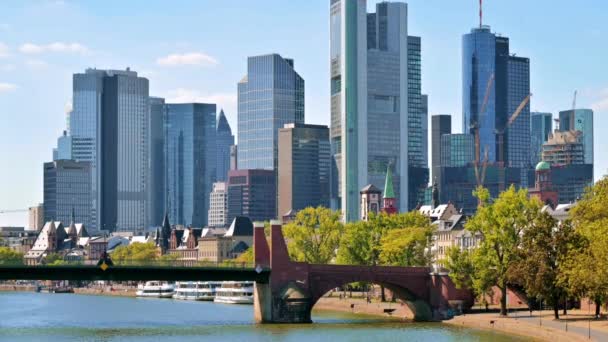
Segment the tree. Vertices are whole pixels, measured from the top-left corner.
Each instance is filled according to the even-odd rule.
[[[473,251],[467,249],[463,250],[456,246],[452,246],[447,251],[447,257],[444,263],[449,271],[450,277],[457,288],[464,288],[473,290],[475,296],[481,300],[486,306],[486,311],[489,307],[485,296],[493,296],[492,288],[493,284],[488,280],[493,279],[488,275],[483,274],[488,270],[482,269],[476,269],[476,265],[482,265],[481,261],[477,262],[473,261],[475,256]],[[481,276],[475,276],[479,274]]]
[[[23,264],[23,254],[15,251],[8,247],[0,247],[0,265],[19,265]]]
[[[254,258],[253,247],[249,247],[249,248],[235,259],[236,262],[238,263],[253,264],[254,262]]]
[[[500,306],[500,315],[507,316],[507,288],[509,281],[509,272],[512,267],[520,258],[518,250],[521,245],[521,234],[540,209],[540,203],[536,200],[529,200],[526,189],[516,190],[512,185],[509,189],[501,193],[494,202],[490,204],[490,195],[487,189],[480,187],[474,192],[480,203],[476,214],[466,223],[465,228],[474,233],[478,232],[482,234],[483,239],[479,247],[473,251],[473,264],[475,271],[473,278],[473,285],[478,293],[483,293],[489,284],[498,287],[501,293]]]
[[[558,226],[557,222],[552,216],[545,212],[539,212],[523,233],[520,250],[520,259],[511,266],[510,273],[512,282],[521,284],[525,289],[528,297],[544,300],[553,307],[555,319],[559,319],[559,309],[560,299],[567,297],[567,289],[563,283],[558,282],[559,268],[568,254],[568,250],[571,245],[578,245],[579,238],[570,222],[566,222]]]
[[[600,312],[600,304],[607,298],[608,290],[608,212],[605,208],[608,198],[608,178],[604,177],[592,187],[588,188],[582,198],[573,208],[570,212],[570,217],[575,230],[582,238],[582,242],[577,245],[571,245],[566,258],[561,266],[560,282],[568,285],[568,289],[573,293],[580,295],[585,295],[594,300],[596,305],[596,317]]]
[[[390,230],[382,239],[380,259],[383,264],[397,266],[428,266],[431,261],[428,251],[432,235],[432,231],[427,218],[426,226],[418,227],[409,227]]]
[[[158,252],[156,246],[152,243],[133,243],[127,246],[119,246],[112,252],[111,257],[114,262],[118,264],[125,264],[130,263],[141,264],[147,262],[156,261],[158,258]]]
[[[288,247],[290,256],[293,260],[311,263],[312,264],[327,264],[335,258],[343,228],[343,224],[339,221],[341,216],[339,212],[335,212],[323,207],[308,207],[298,212],[294,220],[286,225],[284,229],[285,236],[288,242]]]

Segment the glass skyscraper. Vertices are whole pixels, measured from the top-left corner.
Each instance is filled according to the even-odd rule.
[[[576,110],[559,111],[559,127],[560,131],[577,130],[582,132],[582,140],[584,148],[585,159],[585,164],[594,164],[593,128],[593,111],[590,109],[574,109]]]
[[[542,145],[547,141],[552,130],[552,113],[532,112],[530,116],[530,165],[535,165],[541,161]]]
[[[469,134],[445,134],[441,136],[441,165],[444,167],[464,167],[471,163],[474,158],[474,137]]]
[[[165,199],[166,195],[165,182],[164,149],[164,129],[165,99],[157,97],[150,97],[149,116],[149,122],[150,126],[149,133],[149,178],[149,222],[148,226],[160,226],[165,212]]]
[[[341,209],[347,222],[359,219],[359,190],[369,183],[381,188],[388,165],[395,176],[394,183],[400,211],[406,211],[408,207],[408,153],[409,147],[408,138],[410,128],[419,127],[416,133],[419,138],[412,143],[412,161],[422,163],[426,156],[419,132],[424,129],[422,96],[419,90],[419,37],[408,39],[407,22],[407,3],[384,2],[377,4],[375,13],[366,13],[366,0],[347,1],[343,0],[332,0],[330,10],[331,128],[330,135],[334,165],[332,169],[335,187],[332,196],[332,206]],[[417,109],[417,113],[412,116],[411,127],[408,115],[410,107]],[[408,61],[412,62],[412,74],[408,73]],[[408,41],[413,47],[408,55]],[[407,82],[410,76],[416,78],[411,82]],[[409,101],[410,91],[415,98]]]
[[[203,227],[207,224],[209,205],[209,197],[212,190],[212,186],[216,179],[216,162],[217,158],[216,141],[216,104],[211,104],[188,103],[186,104],[166,104],[165,123],[165,158],[167,199],[166,208],[171,223],[196,227]]]
[[[137,72],[126,70],[109,70],[87,69],[84,74],[73,74],[73,108],[70,118],[70,130],[72,137],[72,152],[74,160],[91,162],[92,188],[92,212],[95,218],[91,227],[108,230],[117,230],[140,231],[147,226],[148,218],[148,163],[149,153],[148,149],[149,83],[147,79],[138,77]]]
[[[221,110],[217,120],[216,140],[217,142],[217,181],[224,182],[227,178],[227,174],[230,168],[230,147],[234,144],[235,140],[230,127],[223,110]]]
[[[238,137],[239,141],[238,162],[239,169],[257,169],[276,170],[278,150],[278,129],[289,123],[304,123],[304,79],[294,70],[294,60],[285,58],[277,54],[248,57],[247,74],[238,84]]]
[[[86,227],[90,227],[93,218],[91,214],[91,170],[89,162],[78,162],[71,160],[56,160],[58,161],[44,163],[44,179],[43,183],[44,187],[44,221],[60,221],[67,226],[70,222],[73,212],[77,223],[83,223]]]

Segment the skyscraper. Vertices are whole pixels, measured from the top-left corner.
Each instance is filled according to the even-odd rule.
[[[221,110],[217,120],[216,140],[217,142],[217,181],[226,181],[227,173],[230,168],[230,149],[232,145],[234,145],[235,140],[230,127],[223,110]]]
[[[463,36],[463,55],[462,59],[463,81],[463,131],[474,135],[476,126],[479,131],[480,145],[480,151],[488,150],[488,162],[504,162],[505,166],[530,169],[529,153],[530,139],[529,130],[529,102],[511,125],[507,128],[509,119],[522,102],[530,93],[530,81],[529,58],[510,56],[509,43],[509,38],[496,35],[490,31],[489,25],[472,29],[470,33]]]
[[[437,180],[439,185],[441,176],[440,174],[441,170],[440,168],[441,164],[441,136],[445,134],[452,134],[451,123],[451,115],[447,114],[440,114],[438,115],[433,115],[431,124],[432,136],[431,138],[432,140],[431,152],[432,156],[432,177]]]
[[[382,2],[376,5],[376,13],[366,13],[366,0],[349,1],[337,0],[331,2],[330,16],[331,126],[330,134],[333,158],[333,178],[337,186],[332,198],[332,206],[341,208],[347,221],[357,220],[359,216],[359,190],[369,183],[382,186],[387,166],[392,167],[400,212],[408,209],[408,133],[410,126],[408,111],[410,107],[422,109],[422,97],[409,101],[409,85],[413,88],[412,93],[419,94],[418,83],[408,81],[408,60],[415,62],[418,57],[412,47],[412,54],[408,56],[407,3]],[[426,154],[421,147],[414,144],[411,149],[415,152],[412,161],[422,160]],[[410,44],[419,46],[419,40],[412,36]],[[422,122],[411,121],[413,127],[422,127]],[[422,120],[423,113],[419,112],[412,117]],[[413,72],[411,76],[420,76]]]
[[[87,227],[91,225],[92,220],[91,211],[91,170],[89,162],[78,162],[70,160],[59,160],[52,162],[44,163],[44,198],[43,209],[45,222],[52,221],[70,222],[71,217],[73,212],[78,223],[84,223]]]
[[[542,145],[547,141],[552,130],[552,113],[532,112],[530,118],[530,161],[531,165],[537,165],[541,161]]]
[[[209,195],[212,190],[212,185],[216,179],[216,162],[217,158],[216,141],[216,104],[187,103],[185,104],[166,104],[165,125],[165,157],[167,200],[166,204],[170,222],[186,226],[203,227],[207,224],[209,205]]]
[[[213,185],[213,189],[210,195],[210,204],[208,214],[208,225],[211,227],[226,227],[229,225],[228,218],[228,203],[227,182],[214,182]]]
[[[474,158],[474,137],[469,134],[445,134],[441,136],[441,165],[444,167],[464,167],[471,163]]]
[[[584,148],[584,158],[585,164],[594,164],[593,128],[593,111],[590,109],[576,109],[572,110],[560,111],[559,116],[559,127],[560,131],[577,130],[582,132],[582,140]]]
[[[247,74],[238,84],[238,140],[239,145],[238,158],[238,169],[257,169],[276,170],[277,166],[278,144],[278,129],[289,123],[304,123],[304,79],[295,71],[293,59],[284,58],[277,54],[248,57]]]
[[[232,222],[237,216],[246,216],[252,221],[267,221],[276,218],[276,173],[272,170],[249,169],[231,170],[228,174],[228,222]]]
[[[92,209],[95,219],[91,225],[106,230],[121,230],[138,231],[144,229],[148,220],[148,163],[149,153],[148,149],[149,83],[147,79],[138,77],[137,73],[128,68],[124,71],[88,69],[83,74],[73,74],[73,110],[70,117],[70,130],[72,137],[72,150],[73,158],[78,161],[87,161],[91,163],[92,187]]]
[[[72,160],[72,137],[68,135],[67,131],[63,131],[63,135],[57,139],[57,147],[53,151],[53,161],[60,160]]]
[[[279,130],[279,154],[278,177],[278,217],[282,217],[291,210],[295,212],[310,206],[315,207],[320,206],[329,207],[330,171],[330,155],[329,130],[327,126],[298,124],[288,124]]]
[[[165,99],[157,97],[150,97],[149,116],[149,136],[148,140],[149,148],[149,187],[148,196],[149,212],[149,219],[148,226],[158,226],[161,224],[165,210],[166,188],[165,188],[164,125]]]

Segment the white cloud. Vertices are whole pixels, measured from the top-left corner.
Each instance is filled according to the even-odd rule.
[[[211,67],[215,66],[220,63],[214,58],[206,54],[197,52],[190,52],[192,53],[176,54],[171,54],[167,56],[163,57],[157,59],[156,64],[164,66],[172,66],[193,65]]]
[[[0,43],[0,58],[2,58],[10,56],[9,47],[5,44],[1,42]]]
[[[42,60],[31,59],[26,61],[25,60],[25,64],[28,68],[35,69],[46,69],[44,68],[48,67],[48,63]]]
[[[203,94],[196,90],[183,88],[178,88],[173,90],[168,91],[165,97],[167,103],[190,103],[194,102],[205,103],[212,103],[217,104],[217,109],[218,111],[223,108],[227,114],[236,114],[237,100],[236,94],[230,93],[225,93]]]
[[[39,54],[47,52],[70,53],[86,54],[90,50],[85,46],[78,43],[53,42],[49,44],[42,44],[42,45],[30,43],[26,43],[20,46],[19,51],[25,54]]]
[[[8,83],[4,83],[0,82],[0,93],[9,92],[14,90],[18,87],[14,84]]]

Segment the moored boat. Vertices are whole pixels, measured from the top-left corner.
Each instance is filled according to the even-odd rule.
[[[235,304],[253,304],[253,296],[254,288],[253,290],[254,282],[244,281],[246,282],[225,281],[220,288],[217,288],[215,297],[214,302],[220,303]]]
[[[135,296],[141,297],[162,298],[172,298],[175,292],[175,286],[170,283],[158,281],[148,281],[143,285],[138,285],[138,289]]]

